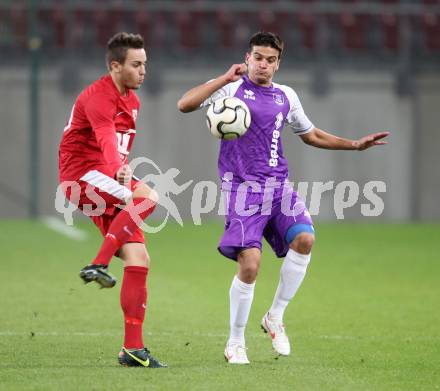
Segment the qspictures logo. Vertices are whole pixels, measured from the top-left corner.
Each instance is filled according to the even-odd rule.
[[[182,227],[184,222],[175,201],[183,192],[191,192],[191,203],[185,206],[185,212],[190,211],[192,223],[201,226],[203,217],[215,211],[219,216],[224,216],[233,209],[238,216],[246,217],[255,214],[271,214],[274,207],[280,207],[281,213],[287,216],[297,217],[302,214],[319,215],[322,200],[325,195],[333,199],[333,209],[336,219],[341,220],[345,218],[344,211],[359,204],[362,217],[376,217],[382,215],[386,204],[380,195],[386,192],[386,182],[372,180],[362,184],[349,180],[338,182],[333,181],[321,182],[298,182],[295,190],[293,184],[287,180],[282,182],[273,177],[267,178],[264,183],[253,181],[238,182],[232,172],[225,173],[219,186],[216,182],[190,180],[180,184],[178,178],[181,172],[176,168],[171,168],[163,172],[153,160],[141,156],[129,162],[134,173],[142,164],[148,173],[141,179],[158,193],[158,205],[166,211],[164,217],[152,227],[148,221],[143,223],[142,228],[146,233],[156,233],[164,228],[170,217]],[[55,209],[62,214],[67,225],[73,225],[73,213],[77,210],[82,192],[86,194],[91,203],[82,205],[82,213],[91,216],[98,216],[104,213],[108,206],[105,201],[98,193],[97,186],[75,182],[65,182],[58,186],[55,198]],[[121,203],[115,206],[123,209],[131,197],[131,191],[107,177],[116,186],[121,187]],[[309,198],[309,204],[307,209],[303,199]],[[234,204],[230,203],[232,194],[234,194]],[[66,201],[66,192],[68,192],[70,201]],[[261,202],[255,202],[256,194]]]

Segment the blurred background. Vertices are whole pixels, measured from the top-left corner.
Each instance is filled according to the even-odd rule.
[[[259,30],[276,32],[283,38],[286,47],[280,69],[274,80],[292,87],[297,91],[306,113],[316,126],[345,137],[356,138],[373,131],[391,130],[389,145],[362,153],[318,150],[307,146],[286,129],[283,138],[285,153],[290,162],[291,178],[294,182],[310,182],[307,202],[314,181],[329,182],[356,181],[360,189],[360,201],[345,211],[345,217],[351,219],[403,221],[414,220],[439,220],[440,160],[439,108],[440,104],[440,0],[322,1],[305,0],[299,1],[208,1],[194,0],[134,1],[0,0],[0,127],[1,131],[0,218],[21,218],[56,215],[54,204],[57,184],[58,144],[77,94],[90,83],[106,72],[104,57],[106,41],[117,31],[141,33],[145,40],[149,59],[147,80],[139,93],[143,105],[137,122],[138,134],[131,157],[145,156],[151,159],[164,171],[175,166],[181,171],[175,182],[210,180],[218,182],[216,165],[218,145],[205,126],[204,111],[181,115],[175,103],[186,90],[221,74],[233,63],[242,62],[250,35]],[[387,192],[380,194],[386,204],[380,217],[362,217],[360,204],[366,202],[362,190],[368,181],[384,181]],[[323,194],[317,220],[334,220],[334,190]],[[191,188],[173,198],[183,218],[190,218]],[[155,171],[144,167],[140,175]],[[215,217],[218,206],[209,216]]]

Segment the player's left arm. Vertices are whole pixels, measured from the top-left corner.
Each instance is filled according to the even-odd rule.
[[[319,148],[337,150],[356,150],[361,151],[374,146],[387,144],[387,141],[383,140],[386,137],[391,133],[387,131],[374,133],[365,136],[357,140],[352,140],[336,136],[321,129],[315,127],[307,133],[299,135],[306,144]]]

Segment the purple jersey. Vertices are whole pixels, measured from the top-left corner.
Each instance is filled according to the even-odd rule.
[[[283,152],[281,133],[286,121],[297,135],[302,135],[312,130],[314,126],[304,112],[297,95],[290,87],[274,83],[269,87],[260,86],[252,82],[246,75],[237,81],[227,84],[209,97],[201,106],[205,107],[224,96],[233,96],[239,98],[248,105],[251,115],[251,124],[247,132],[240,138],[228,141],[222,140],[218,162],[219,174],[223,181],[232,181],[234,185],[247,181],[257,181],[263,187],[268,178],[273,178],[282,183],[288,176],[288,164]]]

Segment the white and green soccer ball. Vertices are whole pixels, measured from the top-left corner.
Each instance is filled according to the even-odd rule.
[[[251,123],[251,115],[248,106],[241,99],[234,97],[225,97],[215,101],[214,103],[209,106],[206,117],[207,125],[213,136],[221,139],[228,140],[235,139],[244,135],[248,129]]]

